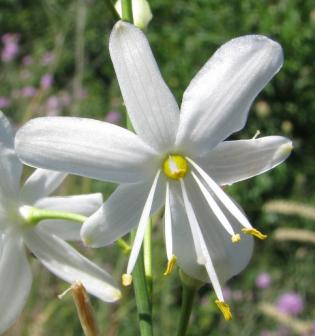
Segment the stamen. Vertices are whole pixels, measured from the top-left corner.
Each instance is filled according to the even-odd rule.
[[[232,313],[231,313],[229,305],[224,302],[219,300],[215,300],[215,302],[222,313],[225,319],[225,320],[229,321],[232,320]]]
[[[122,275],[122,282],[123,286],[125,286],[126,287],[131,285],[132,283],[132,276],[133,275],[129,274],[126,273]]]
[[[251,229],[245,228],[243,228],[242,231],[243,233],[248,234],[254,236],[259,239],[264,240],[268,237],[268,236],[264,234],[258,230],[254,228],[249,228]]]
[[[212,196],[199,179],[193,171],[191,174],[197,183],[211,209],[219,221],[225,229],[232,237],[232,242],[235,235],[235,234],[234,230],[230,223],[223,212],[218,205]]]
[[[168,260],[168,261],[166,269],[164,273],[165,276],[170,275],[173,270],[175,266],[176,262],[177,259],[175,255],[174,254],[170,260]]]
[[[184,203],[188,220],[190,226],[194,244],[196,254],[197,258],[197,263],[204,265],[205,265],[205,259],[202,252],[200,245],[200,240],[199,236],[202,236],[202,234],[199,227],[198,222],[191,204],[188,198],[188,197],[185,185],[183,179],[180,179],[181,186]]]
[[[251,229],[252,227],[248,220],[245,216],[241,211],[229,197],[204,170],[193,161],[187,157],[186,156],[187,161],[189,161],[202,177],[213,192],[219,199],[226,208],[240,223],[242,225],[246,228]]]
[[[187,173],[189,168],[186,160],[183,156],[177,155],[170,155],[164,160],[163,165],[163,171],[166,176],[171,179],[175,180],[179,180],[179,179],[184,177]]]
[[[238,243],[241,239],[240,234],[236,234],[232,236],[231,239],[233,243]]]
[[[161,171],[159,170],[156,175],[154,179],[153,183],[149,192],[149,194],[144,206],[143,211],[141,215],[138,227],[132,248],[129,259],[126,273],[130,275],[132,272],[136,262],[138,255],[140,251],[141,247],[143,241],[146,228],[150,214],[151,209],[156,188],[159,176]]]
[[[172,230],[171,211],[170,207],[169,188],[169,182],[166,183],[166,188],[165,207],[164,219],[165,223],[165,238],[166,252],[168,260],[172,259],[173,253],[173,247]]]
[[[198,248],[196,251],[198,257],[198,253],[204,260],[204,264],[215,292],[220,301],[224,301],[222,289],[217,275],[209,253],[198,222],[192,206],[187,194],[187,191],[184,183],[182,179],[180,181],[181,183],[183,198],[186,211],[189,222],[190,223],[193,237],[195,246],[195,249]]]

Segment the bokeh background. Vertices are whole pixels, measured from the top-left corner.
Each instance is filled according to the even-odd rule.
[[[226,323],[213,304],[214,296],[209,285],[204,287],[198,292],[188,336],[215,335],[265,336],[276,335],[315,335],[315,230],[315,166],[314,161],[315,135],[315,4],[313,0],[243,1],[198,0],[192,1],[150,0],[154,17],[146,32],[164,77],[180,104],[183,92],[191,79],[216,49],[223,43],[236,36],[256,33],[266,35],[278,41],[284,48],[285,62],[281,71],[255,100],[245,129],[234,135],[235,139],[252,138],[258,129],[262,135],[283,135],[293,139],[295,150],[286,162],[272,171],[247,181],[231,186],[227,190],[243,207],[254,225],[270,236],[268,240],[256,243],[254,256],[246,270],[226,285],[225,293],[234,313],[234,321]],[[97,0],[0,0],[0,107],[17,128],[31,118],[40,116],[67,115],[87,117],[111,122],[121,125],[125,124],[124,107],[108,52],[108,38],[114,21],[103,0]],[[33,259],[34,280],[31,295],[19,320],[5,335],[18,336],[83,335],[70,294],[59,301],[57,297],[68,285],[55,278]],[[156,335],[173,335],[179,313],[181,288],[177,272],[166,278],[162,276],[166,261],[165,257],[162,225],[154,227],[154,319]],[[132,289],[127,289],[120,304],[108,305],[92,299],[102,335],[138,335],[137,316]],[[97,250],[88,250],[76,245],[88,256],[112,272],[119,280],[127,261],[116,246]],[[102,191],[107,198],[116,186],[78,177],[70,176],[59,190],[61,194]],[[30,174],[30,169],[25,169],[25,175]]]

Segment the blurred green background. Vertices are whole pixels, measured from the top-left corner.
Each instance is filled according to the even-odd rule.
[[[258,129],[262,135],[283,135],[293,139],[295,150],[285,163],[268,173],[232,186],[227,191],[243,206],[253,225],[270,235],[267,241],[257,242],[253,259],[245,271],[227,284],[226,295],[234,313],[233,322],[225,322],[213,303],[214,297],[208,285],[199,290],[188,336],[215,335],[265,336],[272,335],[315,335],[315,256],[314,252],[315,186],[314,148],[315,142],[315,0],[243,1],[196,0],[192,1],[150,0],[154,17],[146,32],[164,77],[180,104],[183,92],[194,75],[221,44],[236,36],[255,33],[266,35],[278,41],[284,48],[285,62],[281,71],[255,100],[245,129],[232,138],[252,138]],[[1,56],[0,65],[0,107],[17,127],[32,117],[51,115],[70,115],[94,118],[125,125],[124,107],[107,48],[109,35],[114,21],[104,1],[88,0],[0,0],[0,13]],[[5,335],[82,335],[70,294],[61,301],[55,297],[68,286],[47,272],[36,260],[31,260],[35,278],[31,295],[19,320]],[[174,335],[180,304],[180,284],[177,271],[170,277],[163,277],[165,258],[162,227],[158,224],[154,229],[154,319],[156,335]],[[102,335],[138,335],[137,318],[132,289],[124,290],[125,297],[119,304],[109,305],[93,300]],[[96,260],[119,279],[127,260],[115,246],[97,250],[85,250],[77,245],[88,256]],[[106,198],[116,186],[71,176],[60,190],[62,194],[101,191]],[[290,314],[290,323],[279,320],[285,310],[279,301],[284,293],[291,293],[291,306],[300,307]],[[280,199],[296,203],[270,205],[271,201]],[[280,228],[306,230],[297,232],[279,231]]]

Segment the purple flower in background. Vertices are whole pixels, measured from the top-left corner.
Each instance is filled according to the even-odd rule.
[[[113,111],[109,111],[111,112],[108,112],[105,118],[105,121],[111,123],[115,124],[119,124],[119,123],[121,120],[121,114],[119,112]]]
[[[9,98],[2,96],[0,96],[0,109],[9,107],[11,103]]]
[[[277,303],[277,307],[281,312],[286,313],[292,315],[297,315],[303,311],[304,307],[304,303],[302,298],[299,294],[292,292],[287,292],[289,293],[285,293],[278,298]]]
[[[256,279],[255,283],[257,288],[264,289],[268,288],[271,284],[272,280],[270,275],[268,273],[264,272],[265,273],[260,273],[256,278]]]
[[[53,82],[53,76],[50,74],[46,74],[42,76],[40,83],[41,88],[43,88],[45,90],[49,89],[52,86]]]
[[[67,107],[68,106],[71,104],[71,99],[70,95],[66,92],[61,92],[60,97],[59,95],[60,103],[61,103],[63,107]]]
[[[1,57],[2,61],[7,62],[8,62],[14,59],[18,53],[19,49],[18,40],[19,40],[19,36],[16,34],[12,34],[6,33],[8,34],[3,35],[1,39],[4,45],[4,47],[1,53]]]
[[[54,53],[50,51],[48,52],[47,52],[43,55],[42,60],[42,65],[46,66],[50,64],[54,61],[55,57]]]
[[[26,66],[32,64],[33,61],[31,56],[29,55],[25,55],[27,56],[24,56],[22,60],[22,64]]]
[[[36,95],[37,93],[37,89],[35,87],[31,86],[27,86],[23,88],[22,88],[20,92],[22,96],[27,97],[32,97]]]
[[[223,293],[224,297],[227,301],[231,300],[232,296],[232,293],[230,288],[228,287],[224,287],[223,289]]]
[[[60,113],[61,105],[60,107],[60,102],[57,96],[52,96],[48,98],[46,104],[46,115],[49,116],[58,116]]]

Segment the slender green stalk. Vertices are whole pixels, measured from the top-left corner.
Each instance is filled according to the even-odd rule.
[[[121,1],[122,5],[122,20],[132,23],[133,23],[133,17],[132,4],[132,0],[123,0]]]
[[[152,295],[153,284],[152,279],[152,219],[149,219],[146,230],[144,240],[144,269],[145,275],[147,282],[148,292],[151,297]]]
[[[111,12],[113,16],[116,20],[120,20],[120,17],[115,8],[111,0],[106,0],[105,2],[108,8]]]
[[[144,272],[143,248],[140,253],[133,272],[133,279],[135,295],[138,313],[140,332],[140,336],[153,336],[152,313],[152,307],[151,302],[149,296],[147,283],[146,278]]]
[[[83,223],[87,218],[87,217],[79,214],[61,211],[44,209],[40,209],[28,206],[23,206],[20,208],[20,212],[25,221],[26,221],[27,225],[35,225],[39,223],[40,221],[49,219],[68,220],[76,222]]]
[[[176,336],[185,336],[186,334],[189,323],[190,317],[192,311],[194,299],[197,289],[196,287],[192,287],[188,286],[185,284],[183,284],[182,291],[182,296],[181,311]]]
[[[53,210],[41,209],[29,206],[23,206],[19,209],[21,216],[25,219],[26,226],[30,226],[37,225],[40,221],[45,220],[49,220],[53,219],[60,220],[67,220],[77,222],[82,224],[86,221],[88,217],[75,213]],[[116,242],[118,246],[122,249],[124,253],[128,254],[131,249],[130,245],[122,239],[118,239]]]

